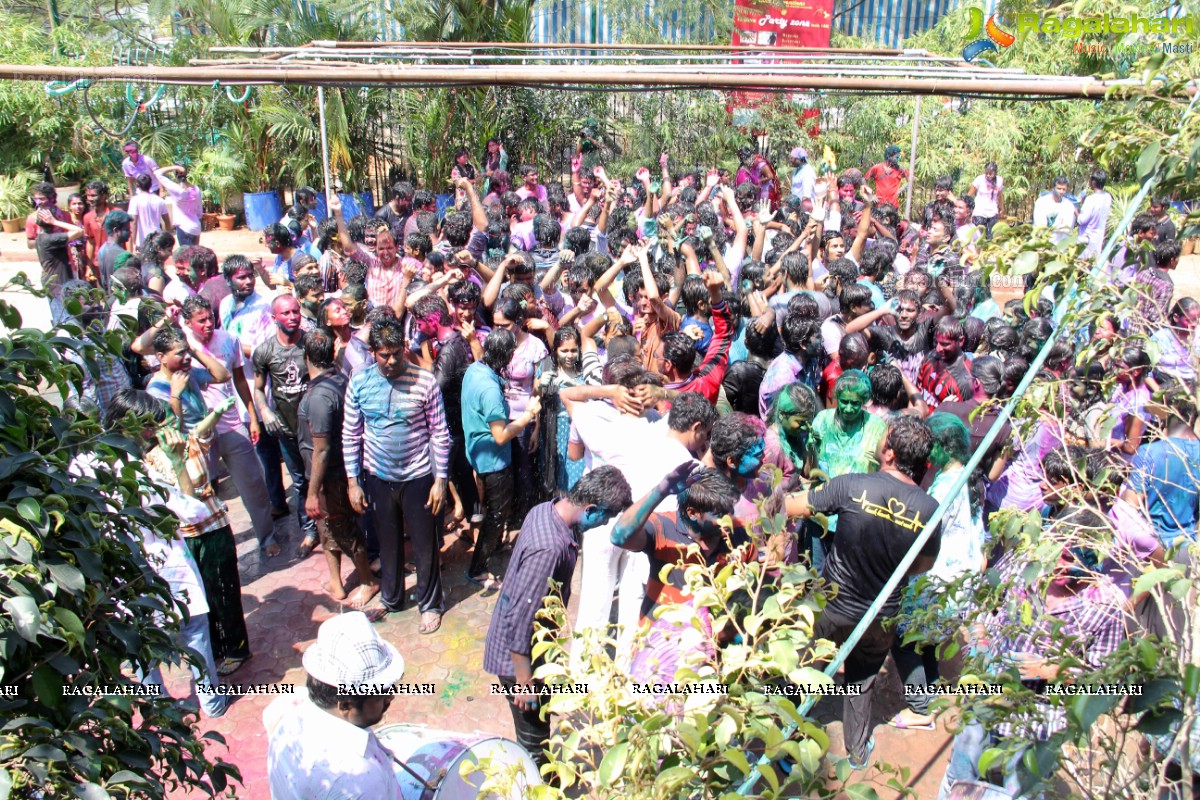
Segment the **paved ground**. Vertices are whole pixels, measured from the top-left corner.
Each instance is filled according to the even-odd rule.
[[[407,663],[406,683],[435,683],[436,693],[431,696],[411,696],[394,702],[383,722],[409,722],[457,732],[481,731],[512,738],[512,723],[505,701],[489,692],[490,677],[481,672],[483,641],[495,598],[480,598],[478,589],[463,578],[468,550],[454,535],[447,537],[443,573],[447,593],[447,612],[441,630],[432,636],[417,635],[418,616],[415,609],[396,614],[378,625],[378,632],[398,648]],[[272,560],[259,559],[248,517],[239,501],[231,498],[230,507],[237,539],[245,609],[254,657],[229,680],[244,683],[303,683],[300,654],[314,641],[319,624],[340,610],[328,597],[322,587],[326,580],[325,562],[319,550],[303,562],[289,558],[298,540],[294,518],[279,522],[285,554]],[[876,713],[876,760],[910,768],[908,783],[920,798],[934,797],[948,758],[950,738],[942,724],[936,732],[897,731],[882,723],[901,707],[898,680],[889,674],[884,681]],[[225,717],[200,723],[200,731],[218,730],[226,739],[227,746],[211,745],[211,754],[238,764],[245,784],[235,794],[248,800],[270,797],[266,781],[266,737],[261,714],[271,698],[263,696],[239,697]],[[22,270],[34,277],[38,271],[32,253],[26,250],[22,235],[0,235],[0,284]],[[245,231],[205,235],[205,243],[223,255],[235,252],[263,252],[256,233]],[[43,301],[8,291],[4,296],[23,310],[25,326],[45,328],[50,317]],[[1177,283],[1194,295],[1200,287],[1200,258],[1190,258],[1177,275]],[[828,724],[836,751],[840,752],[840,726],[837,703],[823,703],[815,714]],[[169,680],[169,689],[177,696],[187,693],[187,681],[176,671]],[[897,794],[882,785],[887,777],[872,769],[868,775],[885,798]],[[408,589],[412,589],[416,579],[409,577]]]

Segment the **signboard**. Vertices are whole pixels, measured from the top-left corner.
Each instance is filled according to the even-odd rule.
[[[735,0],[732,45],[760,47],[764,49],[796,47],[828,48],[830,44],[833,0]]]
[[[826,48],[830,47],[833,0],[735,0],[732,43],[736,47],[753,47],[760,52],[739,54],[735,63],[767,65],[797,63],[801,60],[784,53],[771,53],[773,49],[799,47]],[[730,91],[729,105],[736,122],[739,116],[735,109],[754,109],[774,95],[752,91]]]

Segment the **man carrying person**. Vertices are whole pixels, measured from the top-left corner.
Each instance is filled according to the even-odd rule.
[[[137,141],[131,140],[124,143],[123,150],[126,155],[122,163],[122,170],[127,180],[129,197],[133,198],[138,187],[136,179],[139,175],[146,175],[150,180],[150,185],[146,190],[157,194],[160,188],[156,174],[158,166],[154,159],[139,152],[139,146]]]
[[[149,235],[156,231],[170,232],[172,228],[169,206],[151,188],[154,183],[150,175],[139,174],[135,177],[130,179],[135,188],[132,192],[129,203],[129,214],[133,218],[132,233],[135,250],[140,248],[142,244]]]

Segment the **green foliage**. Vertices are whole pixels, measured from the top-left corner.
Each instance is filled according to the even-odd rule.
[[[97,369],[97,358],[119,355],[121,335],[67,325],[66,332],[53,335],[22,327],[19,311],[0,299],[0,318],[12,334],[0,341],[0,600],[0,642],[5,656],[0,667],[0,681],[7,690],[0,702],[0,786],[11,787],[12,797],[164,797],[168,791],[189,786],[210,794],[225,791],[231,779],[241,780],[235,767],[205,756],[206,739],[222,741],[216,733],[197,737],[195,711],[186,711],[171,697],[89,696],[66,690],[134,685],[126,671],[195,657],[174,639],[183,613],[166,584],[147,564],[142,546],[143,529],[174,537],[176,521],[164,507],[142,505],[150,483],[142,468],[140,444],[121,431],[103,431],[93,418],[58,407],[80,383],[81,371],[63,355],[73,352],[89,370]],[[92,479],[67,473],[76,456],[90,456],[97,472]]]
[[[0,175],[0,219],[7,220],[19,218],[23,218],[29,209],[29,194],[36,177],[32,173],[24,172],[19,172],[13,175]]]
[[[189,179],[201,188],[207,201],[218,203],[223,213],[227,213],[227,206],[240,187],[238,176],[244,171],[245,165],[240,156],[227,142],[205,149],[189,171]]]

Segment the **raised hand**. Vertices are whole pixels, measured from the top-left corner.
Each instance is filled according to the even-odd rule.
[[[719,184],[719,172],[715,169],[710,169],[706,175],[706,186],[711,189]]]
[[[687,461],[678,466],[663,478],[659,485],[660,490],[669,495],[678,494],[698,480],[700,476],[700,463],[693,461]]]
[[[663,152],[660,156],[659,162],[661,169],[666,169],[668,165],[669,161],[669,156],[667,152]]]
[[[710,269],[703,273],[702,278],[706,287],[710,289],[715,288],[723,288],[725,284],[724,280],[720,272],[714,269]]]
[[[342,205],[340,199],[336,193],[332,193],[328,200],[327,205],[328,211],[335,216],[340,216],[342,212]]]
[[[645,167],[639,167],[635,174],[635,177],[638,181],[643,182],[648,182],[650,179],[650,174],[649,170]]]
[[[581,167],[582,159],[580,155],[575,155],[571,160],[571,170],[574,175],[579,172]]]
[[[762,201],[757,204],[757,217],[760,223],[765,225],[773,219],[773,214],[770,208],[770,201]]]

